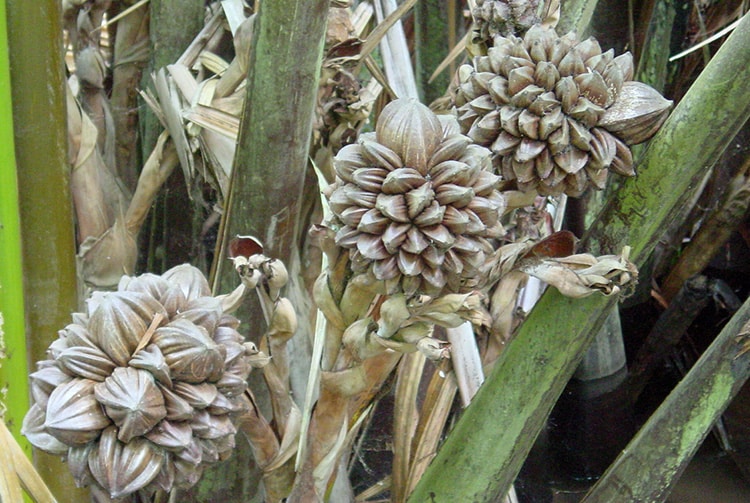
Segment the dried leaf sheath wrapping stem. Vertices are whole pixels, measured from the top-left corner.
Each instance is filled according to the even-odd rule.
[[[370,403],[374,395],[400,359],[400,354],[380,348],[380,354],[362,361],[352,351],[339,351],[345,331],[358,321],[364,319],[376,292],[354,281],[345,282],[348,258],[342,253],[336,267],[323,272],[316,288],[316,300],[320,309],[327,317],[326,346],[323,357],[320,394],[311,419],[304,459],[289,501],[317,501],[323,499],[344,448],[344,436],[360,414]],[[334,285],[345,285],[342,289]]]

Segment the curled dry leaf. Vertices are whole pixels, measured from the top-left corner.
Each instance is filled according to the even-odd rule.
[[[609,255],[598,257],[588,254],[579,254],[561,258],[530,259],[522,261],[519,265],[519,270],[529,275],[537,278],[555,287],[564,295],[576,298],[585,297],[597,292],[607,295],[618,293],[622,287],[629,284],[637,279],[637,271],[634,265],[627,260],[628,251],[626,247],[621,256]]]

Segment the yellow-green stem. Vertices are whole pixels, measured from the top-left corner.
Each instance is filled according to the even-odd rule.
[[[73,216],[70,197],[64,86],[65,82],[61,32],[61,2],[54,0],[41,0],[33,2],[22,0],[6,0],[9,60],[10,64],[15,153],[18,170],[19,204],[22,242],[27,351],[31,362],[45,358],[47,347],[57,335],[57,331],[70,322],[70,313],[77,308],[77,289]],[[56,457],[36,452],[36,467],[59,502],[85,501],[87,492],[76,488],[66,466]],[[33,27],[33,36],[29,36],[29,27]]]
[[[26,377],[28,370],[24,324],[23,274],[22,270],[20,222],[15,154],[14,149],[12,107],[10,84],[5,4],[0,2],[0,145],[0,178],[3,182],[0,186],[0,264],[0,317],[0,410],[0,414],[15,438],[27,455],[31,455],[31,445],[20,434],[20,428],[25,411],[29,409],[29,391]]]

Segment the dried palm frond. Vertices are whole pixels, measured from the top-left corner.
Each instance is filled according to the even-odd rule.
[[[37,503],[54,503],[56,500],[26,455],[11,434],[4,421],[0,420],[0,468],[0,501],[7,502],[23,501],[22,487],[33,501]]]

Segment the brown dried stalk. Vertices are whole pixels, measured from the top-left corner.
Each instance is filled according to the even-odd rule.
[[[729,182],[727,191],[723,199],[716,209],[707,217],[689,243],[681,253],[678,261],[662,284],[661,293],[665,300],[671,301],[685,282],[691,277],[700,273],[743,221],[750,203],[750,157],[744,163],[739,173]]]

